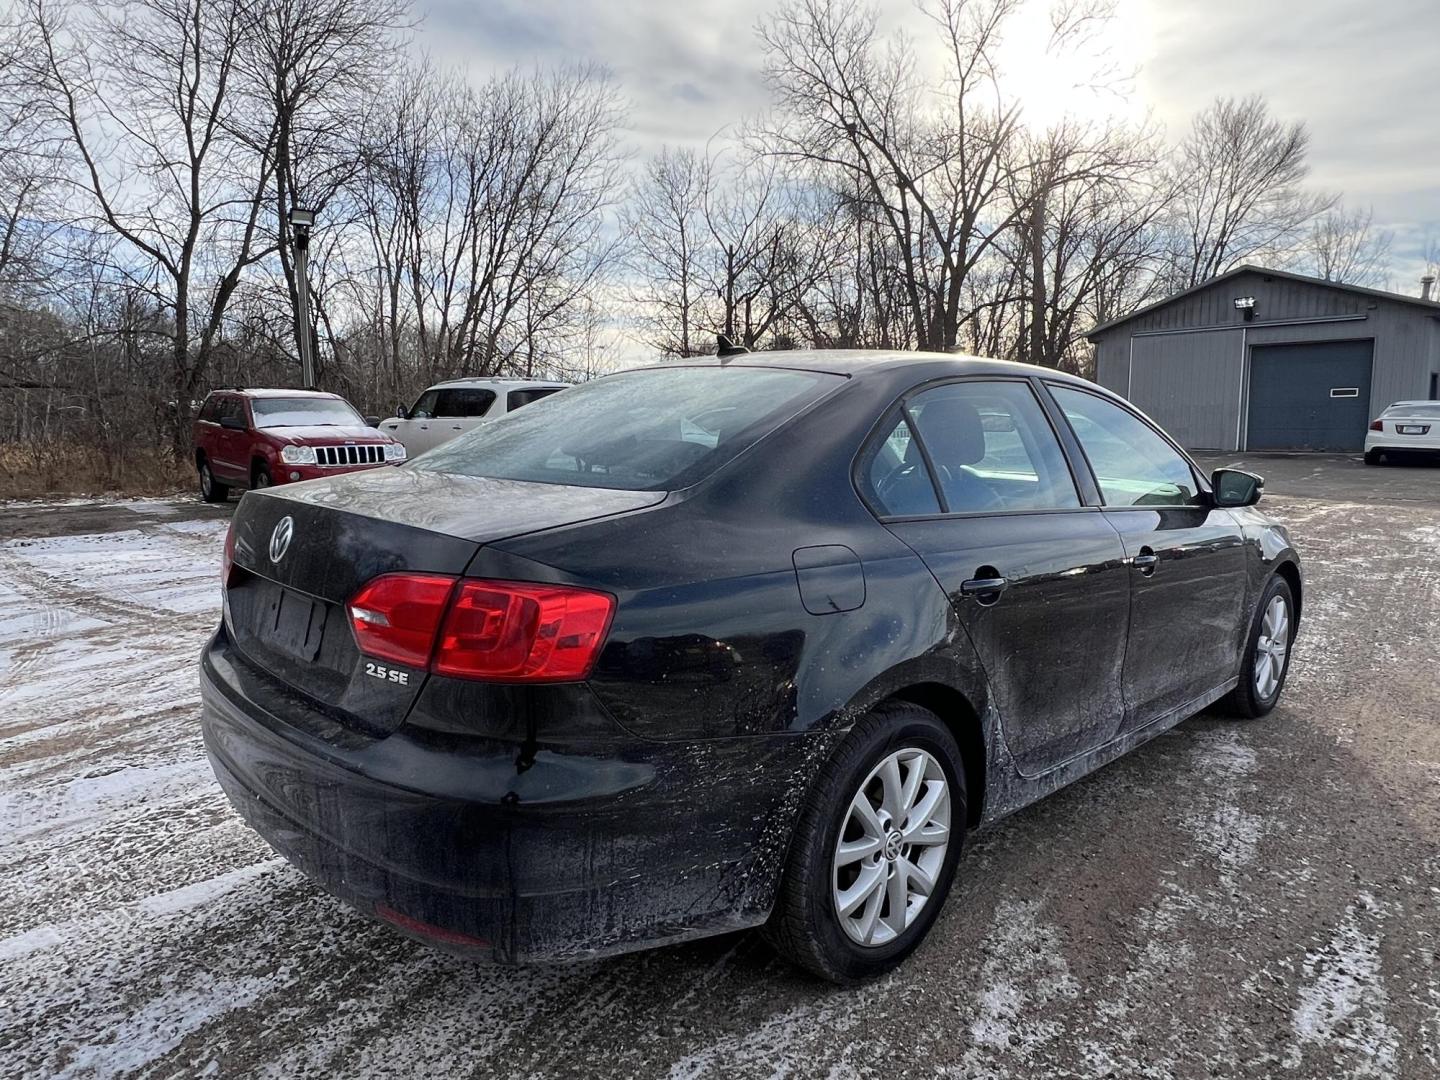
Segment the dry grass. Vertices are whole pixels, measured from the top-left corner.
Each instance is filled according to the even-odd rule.
[[[34,498],[107,494],[144,495],[166,494],[194,485],[193,471],[187,463],[177,461],[166,451],[130,450],[118,457],[109,455],[99,448],[76,443],[50,443],[39,445],[0,443],[0,498]]]

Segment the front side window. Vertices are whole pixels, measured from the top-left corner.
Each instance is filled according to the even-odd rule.
[[[968,381],[938,386],[910,397],[906,406],[933,465],[948,513],[1002,512],[1078,508],[1081,504],[1062,451],[1042,408],[1028,384],[1016,381]]]
[[[336,398],[274,398],[253,398],[251,407],[256,427],[262,429],[315,426],[364,426],[364,421],[347,402]]]
[[[484,477],[630,490],[671,490],[694,484],[826,392],[844,383],[842,375],[733,365],[719,368],[685,367],[654,368],[616,374],[568,389],[541,408],[508,413],[444,444],[413,462],[411,469]]]
[[[429,389],[422,393],[415,403],[410,412],[411,417],[417,419],[433,419],[436,415],[437,403],[439,392],[433,389]]]
[[[1052,385],[1050,391],[1066,416],[1090,464],[1107,506],[1175,506],[1195,504],[1199,499],[1199,487],[1190,465],[1162,436],[1129,411],[1090,392]]]

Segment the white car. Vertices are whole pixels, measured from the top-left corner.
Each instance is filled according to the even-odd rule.
[[[383,431],[403,444],[411,457],[429,450],[473,428],[566,388],[567,383],[526,380],[457,379],[435,384],[422,392],[411,407],[399,406],[395,415],[382,421],[379,426]]]
[[[1440,453],[1440,401],[1433,400],[1398,401],[1384,410],[1369,426],[1364,444],[1364,460],[1367,465],[1378,465],[1385,454],[1400,452]]]

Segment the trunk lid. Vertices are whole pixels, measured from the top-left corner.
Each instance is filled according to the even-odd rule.
[[[364,656],[357,647],[345,605],[366,582],[381,574],[402,571],[460,576],[485,542],[644,508],[664,501],[664,493],[579,488],[386,469],[247,493],[236,510],[232,524],[235,567],[225,592],[225,621],[230,638],[250,662],[350,726],[380,736],[400,725],[427,677],[423,670],[396,666]]]

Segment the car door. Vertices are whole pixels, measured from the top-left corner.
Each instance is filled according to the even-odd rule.
[[[439,445],[470,430],[481,424],[497,398],[495,392],[488,389],[473,387],[456,387],[443,390],[439,394],[436,423],[431,445]]]
[[[1071,385],[1052,384],[1049,388],[1087,460],[1104,503],[1104,515],[1120,536],[1131,568],[1130,638],[1125,657],[1123,682],[1128,711],[1126,730],[1142,727],[1214,689],[1237,672],[1244,639],[1245,555],[1241,531],[1230,512],[1216,507],[1191,464],[1172,442],[1136,413],[1114,400]]]
[[[423,392],[416,400],[405,419],[387,420],[383,426],[384,430],[402,443],[406,448],[408,457],[413,457],[437,445],[439,434],[437,426],[432,435],[432,427],[438,423],[436,416],[440,391],[436,388],[430,388]]]
[[[248,431],[225,426],[227,420],[232,423],[237,421],[249,428],[249,416],[243,399],[234,395],[226,395],[219,404],[216,416],[215,445],[211,465],[216,477],[227,482],[249,484],[249,452],[250,436]]]
[[[1121,682],[1129,607],[1129,577],[1119,536],[1096,507],[1083,499],[1053,426],[1029,379],[954,380],[914,392],[861,460],[858,479],[887,526],[921,556],[946,592],[982,663],[1010,751],[1023,774],[1034,776],[1109,741],[1125,718]]]

